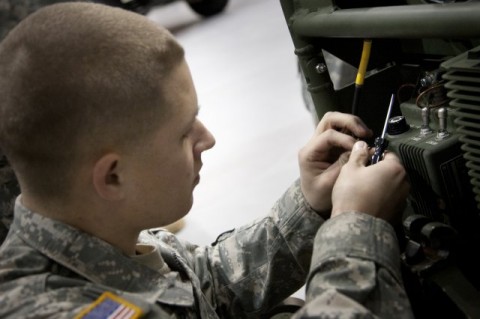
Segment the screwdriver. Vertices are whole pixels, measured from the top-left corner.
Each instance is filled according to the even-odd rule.
[[[371,158],[370,164],[375,164],[382,160],[384,155],[385,150],[388,146],[388,142],[385,138],[386,133],[391,112],[394,101],[394,94],[392,94],[390,101],[384,126],[381,136],[377,137],[375,140],[374,145],[375,149],[374,153]]]

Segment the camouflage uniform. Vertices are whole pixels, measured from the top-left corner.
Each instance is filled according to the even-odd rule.
[[[295,317],[302,318],[320,314],[329,318],[373,317],[371,311],[386,318],[411,317],[408,305],[402,286],[399,269],[399,257],[394,232],[386,222],[358,213],[347,213],[326,222],[307,206],[297,181],[276,204],[269,215],[246,226],[223,234],[211,246],[200,247],[184,242],[164,230],[151,230],[141,233],[140,242],[156,245],[168,267],[167,272],[156,271],[135,261],[107,243],[69,226],[34,213],[22,206],[18,197],[15,208],[15,218],[8,236],[0,252],[0,318],[72,318],[90,305],[106,290],[143,310],[145,318],[258,318],[268,309],[301,287],[305,282],[312,261],[308,284],[308,303]],[[313,242],[317,245],[312,259]]]
[[[13,214],[15,199],[19,194],[20,192],[19,186],[15,175],[5,156],[0,153],[0,245],[7,235],[8,231],[13,219]]]

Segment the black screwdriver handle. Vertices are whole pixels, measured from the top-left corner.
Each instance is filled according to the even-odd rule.
[[[375,164],[382,160],[386,149],[388,146],[388,140],[385,140],[387,139],[381,137],[377,137],[374,144],[375,146],[375,150],[373,155],[372,155],[370,164]]]

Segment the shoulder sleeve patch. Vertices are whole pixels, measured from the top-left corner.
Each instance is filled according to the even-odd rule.
[[[142,314],[142,310],[137,306],[114,294],[110,292],[104,292],[99,298],[74,318],[77,319],[135,319],[139,318]]]

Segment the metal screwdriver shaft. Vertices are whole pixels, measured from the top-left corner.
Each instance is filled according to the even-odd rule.
[[[386,133],[391,112],[394,101],[395,94],[392,94],[390,101],[384,126],[381,136],[376,138],[374,143],[375,149],[374,153],[372,156],[371,160],[371,164],[375,164],[382,160],[385,150],[388,146],[388,142],[385,138]]]

